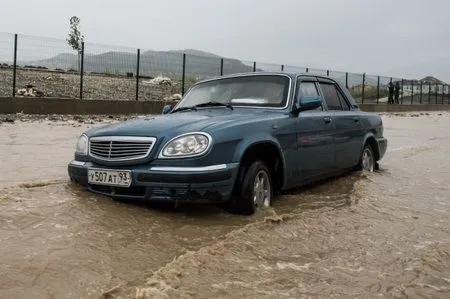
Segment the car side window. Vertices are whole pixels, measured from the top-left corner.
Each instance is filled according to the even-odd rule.
[[[296,104],[299,104],[300,100],[302,96],[319,96],[319,92],[318,91],[315,83],[314,82],[302,81],[303,82],[299,82],[299,87],[297,95]],[[322,106],[317,108],[313,110],[323,110]]]
[[[350,106],[345,98],[342,94],[340,90],[338,88],[337,90],[338,95],[342,108],[344,109],[342,110],[348,111],[350,110]]]
[[[338,92],[334,84],[328,83],[322,83],[321,81],[320,86],[324,95],[328,108],[328,110],[343,110],[340,99],[339,98]]]

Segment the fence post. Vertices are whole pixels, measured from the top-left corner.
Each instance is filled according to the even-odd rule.
[[[448,104],[450,104],[450,85],[447,85],[447,96]]]
[[[309,72],[309,68],[307,66],[306,71],[307,74]]]
[[[284,69],[284,65],[281,65],[281,70],[283,73]]]
[[[436,83],[435,94],[435,103],[438,104],[438,83]]]
[[[404,90],[404,79],[401,79],[401,86],[402,84],[401,89],[401,98],[400,103],[403,104]]]
[[[378,76],[377,79],[377,104],[379,104],[380,92],[380,76]]]
[[[428,90],[428,104],[432,103],[431,102],[431,83],[429,83],[428,86],[429,87]]]
[[[183,97],[185,90],[185,79],[186,63],[186,55],[184,52],[182,58],[183,59],[182,62],[182,87],[181,94]]]
[[[83,84],[84,66],[84,42],[82,42],[81,47],[81,57],[80,74],[80,101],[83,97]]]
[[[139,81],[140,63],[140,49],[137,49],[137,58],[136,75],[136,101],[138,101],[139,93]]]
[[[365,83],[365,78],[366,74],[364,72],[363,76],[362,91],[362,104],[364,104],[364,99]]]
[[[224,60],[225,59],[221,58],[220,63],[220,76],[223,76],[224,64]]]
[[[253,64],[253,72],[256,72],[256,61],[254,61]]]
[[[16,91],[16,79],[17,61],[17,44],[18,36],[16,33],[14,36],[14,53],[13,70],[13,97],[15,97]]]
[[[422,93],[423,83],[424,82],[420,81],[420,104],[422,104]]]
[[[346,82],[345,80],[346,86],[346,88],[349,89],[348,82],[348,72],[346,72],[346,77],[345,78]]]
[[[327,76],[329,76],[329,70],[327,70]]]

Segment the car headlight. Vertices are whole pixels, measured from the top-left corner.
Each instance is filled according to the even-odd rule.
[[[76,153],[79,154],[83,155],[87,155],[88,151],[88,138],[87,136],[83,134],[78,139],[76,146]]]
[[[198,156],[205,153],[209,148],[211,144],[211,136],[205,133],[189,133],[176,137],[168,142],[164,147],[160,154],[160,158],[174,158],[181,157],[179,158]]]

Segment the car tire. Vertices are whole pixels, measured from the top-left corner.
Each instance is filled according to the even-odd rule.
[[[243,167],[238,176],[235,188],[235,194],[231,201],[230,210],[232,213],[244,215],[251,215],[261,208],[270,206],[273,195],[273,190],[270,172],[266,164],[262,161],[255,161],[248,167]]]
[[[358,167],[358,169],[363,171],[372,172],[376,169],[376,164],[374,152],[371,146],[372,145],[366,144],[363,149]]]

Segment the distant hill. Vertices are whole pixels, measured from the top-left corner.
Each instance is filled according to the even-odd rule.
[[[181,77],[182,71],[182,53],[186,53],[186,75],[198,78],[220,75],[220,57],[214,54],[190,49],[185,50],[167,51],[151,51],[141,52],[140,63],[140,75],[153,76],[162,75],[174,77]],[[127,72],[136,73],[136,54],[127,52],[106,52],[101,54],[86,54],[84,58],[84,71],[91,72],[114,74],[126,74]],[[48,59],[27,62],[26,65],[41,66],[53,69],[57,68],[66,70],[73,69],[77,69],[77,65],[78,59],[77,55],[69,53],[62,53]],[[224,74],[253,71],[252,66],[246,65],[236,59],[224,59]]]
[[[140,63],[140,74],[146,76],[159,76],[157,75],[169,76],[173,78],[180,78],[182,73],[182,54],[186,52],[186,75],[193,78],[200,79],[220,75],[220,63],[221,57],[215,54],[198,50],[190,49],[185,49],[181,50],[157,51],[149,51],[141,52]],[[115,75],[124,75],[127,73],[136,73],[136,53],[111,51],[98,54],[92,54],[86,53],[84,59],[84,72],[105,73]],[[62,53],[50,58],[22,63],[25,65],[40,66],[52,69],[77,70],[78,56],[71,53]],[[224,74],[240,73],[253,71],[253,65],[248,63],[246,64],[237,59],[224,58]],[[355,74],[349,73],[348,80],[349,87],[358,86],[362,84],[362,74]],[[335,79],[339,80],[345,84],[345,73],[340,72],[338,73],[331,72],[330,75]],[[366,86],[377,86],[377,81],[375,76],[366,76]],[[269,70],[265,66],[257,63],[257,71]],[[316,70],[318,75],[326,75],[326,71],[322,70]],[[380,85],[387,84],[387,82],[380,82]],[[310,69],[311,74],[315,73],[313,69]]]

